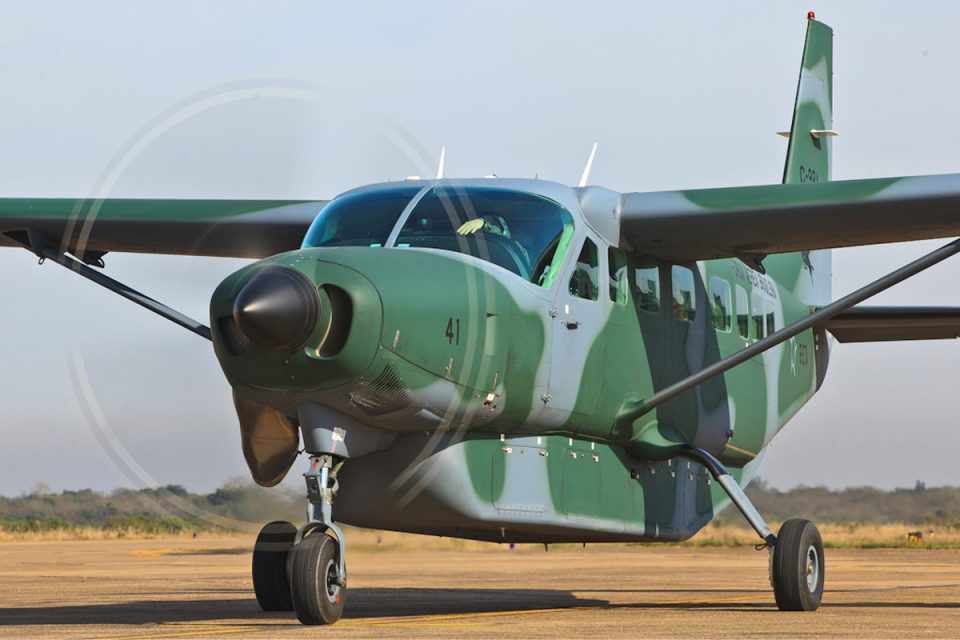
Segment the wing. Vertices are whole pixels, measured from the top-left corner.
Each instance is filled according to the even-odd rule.
[[[908,340],[951,339],[960,337],[960,307],[909,307],[867,306],[865,307],[854,307],[833,317],[822,326],[827,330],[841,343],[852,342],[870,342]]]
[[[47,198],[0,198],[0,246],[22,246],[29,233],[77,256],[99,256],[109,251],[253,258],[262,258],[299,247],[307,229],[326,201],[179,199],[114,199],[94,200]]]
[[[777,253],[936,238],[960,235],[960,174],[796,184],[625,194],[620,199],[620,240],[637,252],[671,262],[685,262],[726,257],[759,256]]]

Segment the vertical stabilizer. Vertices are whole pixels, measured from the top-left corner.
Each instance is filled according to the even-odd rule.
[[[804,183],[829,181],[831,174],[831,154],[832,138],[837,135],[833,128],[833,30],[825,24],[816,20],[812,12],[808,16],[803,56],[789,138],[789,144],[782,183]]]
[[[807,28],[801,66],[789,136],[789,142],[782,183],[791,184],[825,182],[832,178],[831,149],[836,132],[833,128],[833,29],[816,19],[811,11],[808,15]],[[791,288],[798,300],[812,307],[824,306],[832,301],[832,258],[830,250],[803,251],[799,255],[800,271]],[[829,353],[829,341],[822,329],[817,338],[816,356],[818,388],[825,374]],[[783,261],[794,260],[797,254],[783,255]]]

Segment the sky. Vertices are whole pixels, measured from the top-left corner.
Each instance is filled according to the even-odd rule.
[[[489,2],[331,3],[309,2],[4,2],[0,43],[0,196],[326,198],[361,184],[432,172],[442,145],[447,145],[447,177],[539,177],[575,184],[593,142],[600,142],[591,182],[624,192],[777,183],[786,147],[776,131],[788,129],[808,9],[836,29],[835,179],[955,172],[960,169],[955,61],[960,58],[959,3],[827,2]],[[176,483],[205,492],[246,473],[230,393],[209,343],[51,264],[40,266],[30,253],[0,250],[0,437],[0,495],[18,495],[42,483],[56,490]],[[896,486],[960,484],[960,432],[955,414],[959,344],[942,341],[835,346],[825,386],[772,444],[761,475],[773,485]],[[205,322],[212,289],[244,261],[109,254],[107,273]],[[834,254],[834,293],[839,296],[937,246],[943,241],[840,250]],[[948,261],[872,300],[884,304],[957,304],[960,263]]]

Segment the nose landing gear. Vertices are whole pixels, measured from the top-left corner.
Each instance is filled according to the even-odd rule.
[[[343,462],[336,462],[333,455],[312,455],[310,469],[305,475],[308,496],[307,523],[298,530],[287,522],[274,522],[265,526],[258,537],[253,559],[253,581],[257,600],[264,611],[295,611],[301,623],[309,625],[332,624],[342,617],[346,592],[345,546],[343,533],[332,520],[332,502],[338,488],[336,476]]]

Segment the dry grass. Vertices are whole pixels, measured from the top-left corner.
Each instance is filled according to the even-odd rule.
[[[825,544],[827,548],[916,548],[939,549],[960,549],[960,527],[953,526],[919,525],[903,523],[877,524],[845,523],[817,523]],[[757,535],[745,526],[735,525],[719,525],[713,524],[705,528],[685,544],[697,546],[740,546],[753,545],[758,542]],[[922,540],[908,540],[908,532],[922,532]],[[779,523],[771,523],[771,527],[775,532],[779,527]]]
[[[960,527],[899,524],[853,524],[817,523],[827,548],[891,548],[960,549]],[[254,536],[248,533],[223,531],[167,533],[150,533],[134,529],[107,529],[92,527],[74,527],[36,532],[12,532],[0,530],[0,542],[26,541],[111,540],[121,539],[140,540],[160,539],[233,538],[240,543],[252,545]],[[359,551],[387,551],[420,548],[424,546],[455,551],[477,551],[488,550],[497,546],[491,543],[447,538],[438,538],[393,532],[348,528],[351,549]],[[706,527],[690,540],[679,544],[685,546],[708,546],[725,547],[754,546],[759,540],[755,533],[746,526],[714,523]],[[908,540],[908,532],[923,531],[923,540]],[[538,544],[515,545],[521,550],[543,548]],[[551,545],[551,548],[576,547],[581,545]],[[770,523],[775,532],[779,527],[779,523]]]
[[[183,539],[192,539],[195,534],[189,531],[170,533],[172,532],[147,532],[133,528],[121,529],[77,526],[73,527],[30,532],[8,531],[0,529],[0,542],[25,541],[56,541],[89,540],[140,539],[174,538]],[[204,535],[202,532],[195,535]]]

